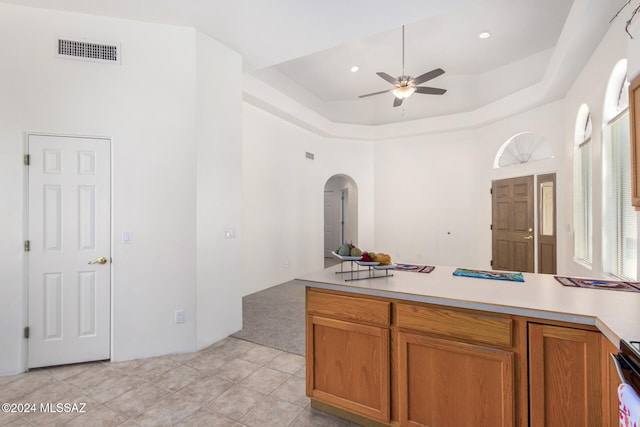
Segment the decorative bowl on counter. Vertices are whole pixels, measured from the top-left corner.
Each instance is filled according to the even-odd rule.
[[[345,256],[339,255],[334,251],[332,251],[331,254],[342,261],[358,261],[362,259],[362,256]]]
[[[381,263],[373,261],[369,262],[363,261],[356,261],[355,260],[356,264],[363,266],[377,266]],[[360,258],[362,258],[361,256]]]

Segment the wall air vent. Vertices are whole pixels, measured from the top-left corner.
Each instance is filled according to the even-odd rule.
[[[314,160],[314,154],[310,152],[306,152],[305,155],[306,159]]]
[[[111,44],[100,42],[93,42],[62,39],[58,39],[57,48],[57,56],[61,58],[81,60],[95,62],[118,64],[120,63],[120,46],[117,44]]]

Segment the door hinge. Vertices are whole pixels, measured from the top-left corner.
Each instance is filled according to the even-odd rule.
[[[490,266],[493,267],[493,260],[490,260]]]
[[[493,226],[494,225],[490,224],[490,230],[493,230]]]
[[[490,194],[493,194],[493,190],[492,187],[490,190]]]
[[[25,240],[24,245],[24,250],[25,252],[29,252],[30,250],[30,242],[29,240]]]
[[[25,154],[23,159],[24,165],[30,165],[30,156],[29,154]]]
[[[24,328],[24,338],[27,339],[29,338],[30,329],[28,326]]]

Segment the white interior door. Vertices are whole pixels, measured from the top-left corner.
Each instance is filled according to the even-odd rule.
[[[35,135],[28,135],[28,150],[30,158],[28,188],[28,231],[30,244],[28,277],[29,295],[29,315],[28,364],[30,368],[106,359],[110,359],[110,191],[110,140],[106,139]]]
[[[325,251],[325,257],[332,257],[331,252],[336,249],[341,245],[341,212],[342,206],[340,198],[340,191],[325,190],[324,195],[324,233],[325,237],[324,241]]]

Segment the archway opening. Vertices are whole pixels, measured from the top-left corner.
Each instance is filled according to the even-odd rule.
[[[350,176],[343,174],[335,174],[326,181],[324,189],[324,251],[325,263],[333,258],[331,252],[335,250],[341,245],[346,242],[357,244],[358,236],[358,188],[356,183]]]

